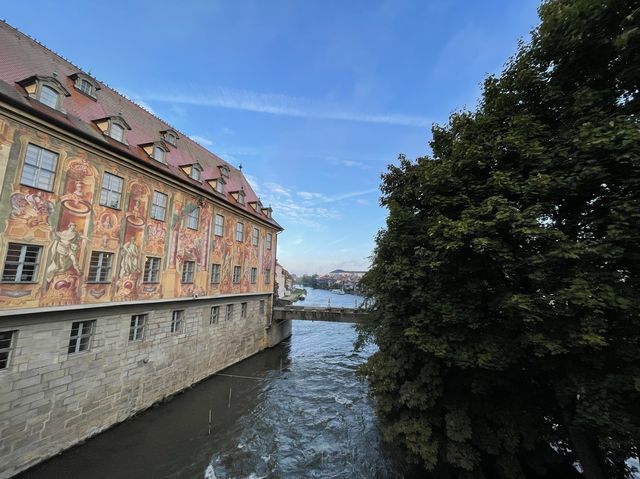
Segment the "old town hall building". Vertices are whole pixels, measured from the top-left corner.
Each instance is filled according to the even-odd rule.
[[[239,170],[53,52],[1,21],[0,24],[0,479],[8,477],[124,419],[158,401],[278,341],[285,333],[270,323],[278,225]]]

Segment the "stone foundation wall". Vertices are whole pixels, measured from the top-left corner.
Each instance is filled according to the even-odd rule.
[[[0,479],[5,479],[117,423],[208,376],[273,344],[266,329],[270,322],[270,295],[262,295],[154,304],[152,308],[147,305],[123,305],[107,308],[0,318],[0,331],[14,331],[12,351],[8,368],[0,370]],[[68,353],[73,321],[95,320],[90,346],[87,351]],[[131,316],[137,314],[147,314],[142,340],[130,341]],[[184,310],[184,322],[180,331],[171,333],[172,311]],[[212,306],[220,306],[217,323],[210,324],[210,314]],[[230,320],[225,319],[227,304],[234,304]],[[247,304],[246,318],[241,317],[241,302]],[[260,300],[265,304],[264,313],[260,312]]]

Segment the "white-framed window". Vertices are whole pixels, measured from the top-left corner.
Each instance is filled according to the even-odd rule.
[[[271,270],[270,268],[266,268],[264,272],[264,284],[270,284],[271,280]]]
[[[159,283],[159,274],[160,270],[161,258],[157,257],[147,257],[145,263],[143,278],[143,282],[148,283]]]
[[[254,246],[258,246],[259,242],[259,229],[255,227],[253,228],[252,237],[252,243]]]
[[[188,228],[196,230],[198,229],[199,217],[199,213],[200,209],[196,207],[192,211],[187,214],[186,220],[186,224]]]
[[[156,191],[154,191],[151,209],[150,215],[152,219],[160,220],[161,221],[165,221],[168,198],[166,194]]]
[[[221,214],[216,214],[215,217],[214,234],[217,236],[223,236],[224,234],[224,216],[220,215]]]
[[[272,242],[273,238],[272,233],[267,233],[266,238],[266,248],[267,250],[271,250],[272,248]]]
[[[90,96],[94,96],[94,88],[92,84],[87,80],[83,78],[81,78],[77,84],[76,83],[78,90],[79,90],[86,94]]]
[[[2,277],[2,282],[16,283],[31,282],[36,282],[42,248],[41,246],[21,244],[17,243],[9,243],[7,248]]]
[[[247,316],[247,304],[246,302],[242,302],[241,305],[241,318],[246,318]]]
[[[241,275],[241,266],[234,266],[233,269],[233,277],[232,279],[234,284],[236,284],[240,283]]]
[[[136,315],[132,315],[130,324],[129,341],[141,341],[144,336],[144,330],[147,319],[147,314],[138,314]]]
[[[256,284],[257,280],[257,269],[256,267],[252,267],[250,273],[250,283],[252,284]]]
[[[116,209],[120,209],[120,204],[123,188],[124,180],[120,177],[106,172],[103,174],[99,205],[105,206]]]
[[[221,265],[219,264],[212,264],[211,277],[211,284],[218,284],[220,281],[220,277]]]
[[[114,139],[122,143],[124,143],[124,138],[125,128],[118,123],[111,121],[110,123],[109,132],[109,136]]]
[[[219,319],[219,306],[212,306],[210,312],[210,319],[209,324],[214,324],[218,323]]]
[[[112,266],[113,253],[107,252],[93,251],[91,255],[89,269],[88,282],[93,283],[104,283],[109,282]]]
[[[195,180],[200,181],[201,179],[202,168],[199,164],[196,164],[192,165],[190,176]]]
[[[92,99],[96,100],[96,91],[101,88],[95,83],[95,81],[81,73],[77,72],[69,77],[74,81],[74,86],[76,90],[87,96],[91,97]]]
[[[179,333],[183,331],[184,323],[184,310],[177,310],[172,312],[171,329],[171,333]]]
[[[238,194],[238,200],[237,200],[239,204],[244,205],[245,203],[245,194],[244,190],[240,190]]]
[[[94,333],[96,321],[94,320],[90,320],[88,321],[83,321],[73,322],[72,325],[68,349],[68,354],[73,354],[89,350],[91,345],[91,340]]]
[[[57,163],[59,155],[54,152],[32,144],[28,144],[26,151],[21,179],[20,183],[24,185],[29,186],[48,191],[52,191],[54,185]]]
[[[6,369],[9,367],[12,357],[13,350],[15,349],[15,343],[17,334],[17,330],[12,330],[10,331],[0,331],[0,369]]]
[[[265,312],[265,300],[260,300],[259,305],[259,314],[264,314]]]
[[[244,225],[241,221],[236,224],[236,233],[235,237],[236,241],[241,242],[243,241],[244,231]]]
[[[177,136],[172,132],[168,131],[166,132],[165,132],[163,136],[165,141],[174,146],[176,146],[177,140]]]
[[[182,278],[182,283],[193,283],[193,280],[195,268],[195,262],[193,261],[186,261],[183,263]]]
[[[228,321],[232,320],[233,314],[234,305],[232,304],[228,304],[227,306],[226,304],[225,319],[227,321]]]
[[[57,109],[59,108],[60,94],[57,90],[47,85],[42,85],[39,96],[39,101],[44,104],[52,108]]]
[[[219,193],[224,193],[224,182],[221,177],[216,180],[215,191]]]
[[[159,146],[154,146],[153,153],[153,159],[159,162],[163,162],[164,164],[165,158],[165,150]]]

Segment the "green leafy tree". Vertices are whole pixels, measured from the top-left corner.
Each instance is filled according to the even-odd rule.
[[[371,323],[362,327],[361,340],[375,341],[380,347],[364,367],[387,439],[403,447],[409,457],[440,477],[570,477],[577,474],[592,479],[628,477],[627,458],[638,455],[640,443],[640,6],[638,1],[559,0],[544,2],[539,9],[541,23],[499,76],[486,79],[478,111],[454,113],[446,126],[433,126],[432,156],[410,161],[403,157],[383,175],[381,203],[389,209],[386,229],[378,234],[373,264],[363,282],[376,305]],[[582,474],[570,466],[579,461]]]

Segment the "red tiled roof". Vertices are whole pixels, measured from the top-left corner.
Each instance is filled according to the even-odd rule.
[[[95,92],[96,101],[76,89],[70,76],[79,72],[89,75],[59,55],[0,20],[0,96],[11,99],[76,131],[92,137],[98,143],[108,145],[153,167],[167,172],[180,179],[208,192],[214,192],[208,184],[198,182],[186,176],[180,167],[198,162],[203,168],[203,179],[210,180],[220,177],[220,164],[229,167],[229,177],[225,177],[225,196],[228,202],[249,214],[280,228],[277,222],[250,207],[248,203],[257,200],[257,196],[240,170],[229,164],[185,135],[178,132],[180,138],[175,146],[166,143],[169,150],[165,156],[166,166],[150,158],[140,146],[162,140],[161,131],[177,130],[99,81],[100,89]],[[27,97],[25,90],[16,83],[35,75],[49,77],[54,76],[72,95],[63,99],[63,108],[66,113],[59,112]],[[126,134],[127,146],[103,134],[94,124],[96,120],[120,115],[132,128]],[[239,205],[228,192],[238,190],[242,187],[246,194],[246,205]]]

